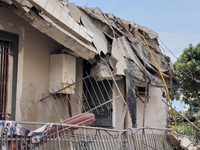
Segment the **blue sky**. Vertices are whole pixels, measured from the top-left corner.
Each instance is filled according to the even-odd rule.
[[[141,25],[146,26],[151,29],[157,32],[160,38],[171,51],[178,57],[182,53],[183,49],[187,47],[191,42],[195,46],[200,40],[200,1],[198,0],[170,0],[166,1],[154,0],[111,0],[103,0],[99,1],[95,0],[69,0],[69,2],[73,2],[80,6],[85,6],[87,3],[91,7],[98,7],[104,11],[102,12],[109,12],[114,14],[117,16],[129,21],[135,20],[135,22]],[[166,55],[170,56],[173,62],[176,61],[176,58],[166,51]]]
[[[109,12],[114,14],[117,16],[130,21],[135,20],[135,22],[141,25],[146,26],[151,29],[155,31],[159,34],[159,37],[164,43],[173,53],[177,58],[181,54],[184,49],[188,47],[191,42],[195,47],[200,40],[200,0],[170,0],[166,1],[156,0],[109,0],[103,0],[99,1],[95,0],[69,0],[69,2],[73,2],[77,5],[81,6],[85,6],[87,4],[91,7],[98,7],[104,12]],[[181,110],[183,108],[183,104],[178,101],[173,102],[173,106],[176,106],[177,110]],[[177,59],[173,56],[166,49],[165,51],[166,55],[170,57],[174,63]]]

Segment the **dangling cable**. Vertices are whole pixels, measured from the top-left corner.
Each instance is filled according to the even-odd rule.
[[[165,80],[158,66],[157,62],[156,62],[154,57],[151,51],[145,38],[142,34],[138,33],[134,34],[136,35],[140,35],[144,40],[146,44],[152,58],[157,68],[162,79],[165,86],[165,87],[167,94],[168,99],[170,106],[171,109],[173,113],[175,121],[174,129],[173,130],[173,134],[174,134],[176,127],[176,116],[171,104],[170,98],[167,86],[165,82]]]

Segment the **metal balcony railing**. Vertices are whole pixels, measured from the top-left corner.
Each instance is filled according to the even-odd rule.
[[[116,149],[123,150],[173,150],[174,148],[170,143],[167,138],[166,134],[151,134],[141,134],[137,131],[142,128],[123,130],[122,134],[119,130],[112,129],[100,128],[92,127],[61,124],[54,124],[53,128],[57,129],[53,132],[49,132],[47,136],[43,138],[37,143],[33,143],[32,137],[26,137],[18,135],[13,134],[14,132],[12,129],[4,131],[6,130],[1,125],[0,146],[0,150],[118,150]],[[41,125],[42,123],[21,122],[24,124],[33,125]],[[61,127],[66,129],[59,132],[58,128]],[[68,128],[71,127],[79,129],[75,131]],[[151,128],[152,131],[156,129]],[[121,133],[121,135],[118,134]]]

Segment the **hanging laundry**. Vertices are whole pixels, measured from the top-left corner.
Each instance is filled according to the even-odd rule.
[[[1,138],[3,139],[7,137],[8,137],[9,139],[10,135],[15,136],[15,135],[17,136],[30,137],[32,143],[37,143],[41,141],[49,132],[49,131],[53,125],[53,123],[48,123],[41,127],[33,131],[27,129],[20,124],[14,121],[7,121],[1,120],[0,123],[0,135],[2,135]],[[2,145],[2,150],[7,150],[6,147],[6,142],[7,141],[1,140],[0,144],[0,148]],[[14,147],[15,149],[16,145],[26,146],[30,144],[26,143],[16,144],[16,142],[13,143],[13,149]]]

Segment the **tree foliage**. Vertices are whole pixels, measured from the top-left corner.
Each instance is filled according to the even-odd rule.
[[[176,112],[175,111],[177,123],[176,130],[177,133],[188,136],[193,136],[195,138],[200,139],[200,131],[193,126],[186,120]],[[188,109],[188,110],[184,112],[183,116],[184,116],[189,120],[195,125],[199,128],[200,128],[200,116],[199,114],[195,114],[191,108]],[[174,117],[172,112],[170,108],[168,111],[169,115],[169,123],[172,127],[173,129],[174,127]],[[183,112],[179,111],[180,114],[183,114],[181,113]],[[177,107],[173,108],[176,109],[176,108]]]
[[[175,94],[176,99],[180,99],[184,101],[185,104],[192,104],[194,107],[194,111],[199,111],[200,107],[200,43],[198,43],[194,48],[192,44],[189,45],[189,47],[184,49],[183,54],[182,53],[174,64],[174,69],[179,79],[180,83]]]

